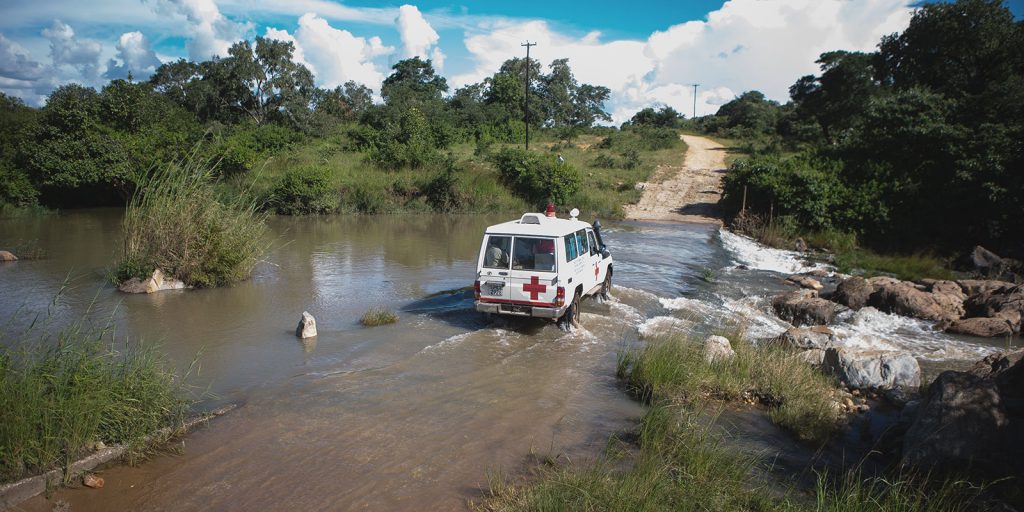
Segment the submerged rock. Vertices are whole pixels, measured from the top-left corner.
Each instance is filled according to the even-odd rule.
[[[82,481],[83,485],[87,487],[92,488],[98,489],[104,487],[105,483],[104,479],[91,473],[88,473],[83,476]]]
[[[854,389],[870,389],[915,388],[920,386],[920,367],[916,359],[908,352],[856,351],[842,348],[832,347],[825,350],[822,366],[823,370],[836,376],[847,386]]]
[[[712,335],[705,340],[703,345],[705,358],[707,362],[711,363],[728,360],[733,358],[735,354],[728,339],[722,336]]]
[[[1024,349],[1007,354],[995,353],[978,362],[967,372],[945,371],[931,384],[914,413],[913,420],[904,436],[902,458],[903,464],[942,471],[955,471],[970,467],[996,477],[1024,474],[1024,409],[1021,405],[1024,398]]]
[[[11,262],[19,260],[15,255],[8,251],[0,250],[0,262]]]
[[[772,301],[773,308],[777,316],[797,326],[806,325],[824,325],[832,322],[838,312],[840,307],[833,303],[818,296],[816,291],[802,289],[786,293],[776,297]]]
[[[823,288],[823,285],[815,279],[811,277],[803,275],[793,275],[787,278],[787,281],[798,285],[803,288],[819,291]]]
[[[119,286],[119,290],[126,293],[144,293],[148,294],[166,290],[175,290],[187,288],[183,282],[165,274],[159,269],[155,269],[153,273],[149,278],[142,280],[136,278],[132,278],[126,281]]]
[[[316,322],[313,316],[304,310],[296,329],[296,336],[302,339],[310,338],[317,336]]]

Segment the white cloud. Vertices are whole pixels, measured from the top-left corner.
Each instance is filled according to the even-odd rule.
[[[25,49],[17,43],[8,39],[0,33],[0,78],[21,81],[33,81],[42,77],[46,68],[39,62],[33,60]]]
[[[76,38],[74,30],[68,25],[55,19],[50,27],[43,29],[42,34],[49,42],[52,62],[55,68],[62,66],[70,66],[78,70],[85,79],[90,80],[96,78],[98,74],[100,56],[102,52],[101,44],[91,40]]]
[[[688,21],[651,34],[646,41],[621,40],[602,42],[600,33],[593,32],[579,38],[556,33],[545,21],[510,22],[502,21],[479,26],[478,33],[467,36],[465,44],[475,63],[471,71],[453,77],[452,82],[456,87],[479,81],[495,72],[506,59],[525,55],[521,43],[527,40],[538,43],[530,52],[546,66],[552,59],[567,57],[578,81],[610,87],[613,95],[608,105],[616,124],[626,120],[639,109],[658,104],[668,105],[689,116],[693,108],[693,89],[689,84],[700,83],[697,96],[697,115],[713,114],[720,105],[743,91],[759,89],[769,98],[782,102],[788,101],[788,88],[799,76],[818,72],[815,61],[821,53],[832,50],[873,51],[881,36],[904,29],[913,13],[909,0],[793,0],[785,2],[768,2],[761,0],[729,0],[718,10],[711,12],[704,21]]]
[[[355,36],[347,31],[331,27],[326,20],[313,13],[305,13],[299,20],[299,27],[292,37],[285,31],[274,31],[279,39],[287,36],[296,43],[297,53],[301,52],[302,59],[315,72],[318,83],[323,87],[332,88],[352,80],[378,90],[384,78],[382,71],[374,64],[373,59],[394,52],[394,47],[384,46],[379,37],[364,38]]]
[[[227,56],[228,49],[233,43],[245,38],[252,29],[252,25],[248,23],[236,23],[223,15],[213,0],[160,0],[160,5],[164,10],[184,16],[189,23],[188,32],[190,38],[186,45],[191,59],[197,61],[206,60],[214,56]]]
[[[136,79],[144,79],[153,73],[161,63],[155,52],[151,49],[150,43],[140,31],[122,33],[116,46],[117,51],[116,60],[112,59],[108,61],[107,70],[103,77],[110,79],[125,78],[130,72]]]
[[[439,41],[439,36],[415,6],[406,4],[400,7],[398,16],[395,20],[403,47],[401,55],[405,58],[419,57],[425,59],[431,59],[436,70],[440,70],[443,66],[445,56],[437,45]]]

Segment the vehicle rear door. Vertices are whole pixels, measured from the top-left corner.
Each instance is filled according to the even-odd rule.
[[[505,235],[487,234],[484,239],[478,264],[481,300],[485,301],[489,300],[497,302],[508,302],[511,298],[510,292],[511,284],[510,272],[511,264],[511,253],[513,236]]]
[[[604,259],[600,251],[600,247],[598,246],[594,232],[588,228],[587,233],[588,240],[590,247],[590,259],[591,265],[594,269],[595,286],[603,282],[605,276],[607,265],[604,264]]]
[[[557,291],[555,284],[557,273],[556,255],[555,249],[556,239],[551,237],[529,236],[516,236],[513,243],[511,270],[511,300],[516,304],[548,307],[555,302]]]

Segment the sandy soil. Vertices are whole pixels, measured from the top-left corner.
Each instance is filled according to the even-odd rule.
[[[680,135],[689,146],[682,166],[662,166],[657,169],[651,181],[639,184],[644,190],[641,200],[637,204],[624,206],[626,219],[681,222],[714,223],[722,224],[721,215],[717,205],[722,192],[721,179],[726,171],[725,159],[727,148],[707,138],[689,135]]]

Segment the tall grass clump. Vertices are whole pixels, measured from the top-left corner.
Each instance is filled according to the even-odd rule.
[[[199,287],[215,287],[247,278],[264,253],[265,214],[258,212],[256,202],[243,193],[227,198],[219,196],[212,185],[214,163],[194,157],[159,167],[143,180],[127,208],[123,224],[125,236],[123,257],[116,276],[122,280],[132,277],[147,277],[156,267],[181,280],[187,285]]]
[[[727,401],[754,398],[767,405],[773,422],[807,440],[821,442],[827,439],[841,427],[841,418],[834,404],[835,382],[806,363],[793,351],[779,347],[755,346],[735,335],[730,341],[736,354],[734,358],[710,362],[706,360],[701,342],[683,336],[669,336],[650,339],[643,347],[620,353],[617,372],[632,393],[644,401],[672,400],[686,402],[695,402],[708,398]]]
[[[88,451],[93,443],[134,443],[165,428],[174,429],[182,424],[192,402],[182,380],[175,376],[153,346],[116,342],[111,331],[80,322],[51,333],[45,325],[35,323],[25,331],[11,337],[0,331],[4,348],[0,349],[0,481],[10,481],[58,467],[65,467]]]
[[[361,317],[360,322],[363,326],[371,327],[376,326],[391,324],[398,322],[398,316],[393,312],[381,307],[376,307],[369,310]]]
[[[698,412],[659,403],[646,413],[639,428],[639,452],[628,469],[622,469],[613,450],[607,457],[590,464],[542,467],[530,485],[518,486],[497,478],[491,478],[486,500],[476,508],[491,511],[616,511],[741,510],[785,510],[791,508],[789,500],[768,495],[752,472],[758,465],[757,458],[728,449],[710,423],[703,421]]]

